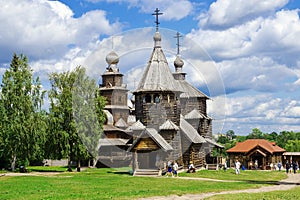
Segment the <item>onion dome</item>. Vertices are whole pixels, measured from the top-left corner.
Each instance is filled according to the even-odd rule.
[[[156,47],[161,47],[161,36],[159,32],[157,31],[156,31],[153,38],[155,43],[154,47],[155,46]]]
[[[177,55],[175,61],[174,60],[174,64],[176,71],[177,72],[181,72],[182,70],[182,68],[184,64],[183,60],[181,59],[179,55]]]
[[[119,70],[117,66],[117,65],[119,61],[119,56],[115,53],[117,52],[111,51],[106,57],[106,61],[108,64],[107,71],[110,72],[118,72]]]
[[[117,52],[111,51],[106,57],[106,61],[108,64],[109,65],[116,64],[114,65],[118,64],[119,60],[119,56],[115,53]]]

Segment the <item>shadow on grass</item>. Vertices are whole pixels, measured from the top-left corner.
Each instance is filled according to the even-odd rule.
[[[119,175],[132,175],[132,172],[130,171],[109,171],[106,173],[111,173]]]
[[[265,181],[249,180],[243,180],[243,182],[246,182],[252,184],[257,184],[272,185],[300,185],[300,183],[296,183],[284,181]]]

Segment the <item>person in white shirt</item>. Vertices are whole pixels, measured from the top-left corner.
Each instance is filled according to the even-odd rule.
[[[173,168],[173,173],[175,177],[178,177],[178,170],[177,172],[178,168],[178,165],[176,161],[174,161]]]
[[[235,163],[236,174],[240,174],[240,165],[241,165],[239,161],[237,159]]]

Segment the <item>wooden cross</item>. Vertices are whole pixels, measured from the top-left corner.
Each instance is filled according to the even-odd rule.
[[[181,46],[179,42],[180,42],[179,39],[179,38],[183,36],[179,34],[181,33],[177,32],[176,36],[173,37],[176,38],[177,38],[177,45],[176,43],[177,47],[177,55],[179,55],[180,51],[180,46]]]
[[[163,14],[164,13],[159,13],[160,10],[157,8],[156,9],[152,15],[156,15],[156,22],[155,20],[156,26],[156,31],[158,31],[158,25],[160,24],[158,20],[158,16]]]

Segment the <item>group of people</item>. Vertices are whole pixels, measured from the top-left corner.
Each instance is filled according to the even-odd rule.
[[[169,175],[173,177],[178,177],[178,169],[179,167],[176,161],[168,161],[167,165],[167,169],[166,176],[168,177]]]
[[[286,173],[292,173],[292,170],[294,174],[296,174],[299,166],[298,163],[299,162],[294,161],[288,162],[287,160],[285,165],[286,171]]]

